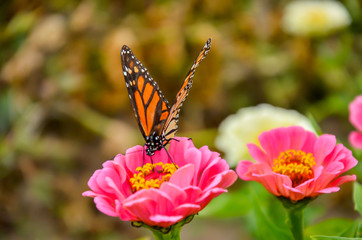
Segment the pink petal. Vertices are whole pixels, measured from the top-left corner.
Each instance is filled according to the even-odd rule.
[[[171,177],[169,181],[169,182],[174,184],[182,188],[189,186],[193,178],[194,174],[194,165],[190,164],[188,164],[178,169],[177,170]]]
[[[123,207],[129,211],[134,215],[138,217],[139,220],[147,224],[153,225],[153,222],[149,220],[150,216],[154,214],[155,212],[155,207],[158,203],[154,200],[149,198],[139,198],[132,201],[126,202],[124,202]]]
[[[123,207],[123,203],[118,200],[115,200],[115,207],[117,214],[120,218],[121,219],[125,221],[139,221],[139,219],[133,214]]]
[[[201,195],[197,202],[198,203],[199,203],[202,209],[214,198],[225,192],[227,192],[227,190],[222,188],[215,188],[205,192],[204,192],[202,196]]]
[[[253,177],[251,175],[252,172],[249,171],[249,169],[252,165],[256,164],[250,161],[240,161],[237,166],[236,169],[236,171],[239,177],[243,180],[250,181],[248,180],[253,180]]]
[[[169,152],[172,157],[173,155],[175,159],[181,159],[181,161],[184,161],[184,155],[186,150],[189,149],[194,148],[192,141],[187,138],[183,137],[176,137],[170,142]],[[180,163],[175,163],[178,164]]]
[[[199,163],[199,168],[195,168],[198,173],[200,170],[205,168],[213,159],[218,158],[219,158],[220,154],[219,153],[210,151],[210,149],[206,146],[204,146],[200,148],[200,151],[202,155],[201,161]]]
[[[323,166],[319,166],[319,167],[314,166],[313,168],[314,174],[314,179],[318,179],[320,177],[324,170],[324,167]]]
[[[209,184],[213,181],[213,177],[220,174],[225,171],[229,170],[229,167],[226,161],[220,158],[216,158],[211,162],[209,164],[204,170],[201,174],[198,186],[203,189],[207,188]]]
[[[349,141],[352,147],[359,149],[362,149],[362,132],[358,132],[354,131],[349,134]]]
[[[325,171],[338,174],[349,170],[355,166],[357,165],[358,161],[352,156],[352,152],[341,144],[337,144],[331,154],[327,156],[323,163],[325,170]]]
[[[106,177],[106,179],[105,179],[109,187],[113,189],[114,194],[116,195],[118,200],[122,201],[126,198],[125,197],[120,191],[117,185],[113,180],[113,179]]]
[[[303,199],[305,196],[299,189],[291,187],[292,186],[284,185],[284,186],[288,191],[289,189],[289,194],[288,198],[292,200],[293,201],[297,201]]]
[[[253,158],[254,159],[258,162],[266,164],[272,167],[273,163],[273,160],[266,155],[265,152],[260,149],[257,145],[251,143],[246,145],[250,154]]]
[[[261,175],[271,173],[272,171],[271,167],[265,164],[261,164],[255,163],[248,161],[241,161],[236,168],[236,172],[237,172],[239,177],[244,180],[253,180],[254,177],[252,176],[255,174]]]
[[[319,191],[319,190],[327,187],[331,181],[337,177],[338,175],[338,174],[327,172],[324,171],[320,176],[320,177],[315,180],[315,184],[314,189],[315,187],[314,191]]]
[[[344,170],[342,171],[347,171],[351,169],[357,165],[358,164],[358,160],[354,158],[351,151],[343,146],[342,144],[338,144],[337,146],[339,145],[344,148],[343,149],[344,156],[341,160],[342,163],[343,161],[344,166]]]
[[[313,191],[314,193],[315,179],[316,178],[311,178],[313,179],[310,179],[299,185],[294,188],[297,189],[299,193],[303,194],[305,196],[309,196]]]
[[[86,191],[82,193],[82,196],[89,197],[95,197],[98,195],[92,191]]]
[[[234,171],[230,170],[228,170],[220,174],[222,177],[222,181],[216,186],[219,187],[226,188],[232,185],[237,179],[237,175]]]
[[[145,163],[150,161],[149,156],[146,155],[142,146],[137,145],[137,146],[131,148],[126,151],[125,160],[125,165],[129,171],[134,172],[137,167],[142,166],[144,161],[145,161]]]
[[[317,140],[317,137],[314,133],[310,132],[307,131],[307,132],[304,143],[303,148],[302,146],[301,150],[307,153],[313,153],[314,149],[314,146]]]
[[[207,186],[207,187],[204,188],[204,191],[207,191],[213,188],[224,188],[228,187],[234,183],[236,181],[237,177],[237,176],[234,171],[230,170],[228,170],[216,175],[215,175],[208,180],[210,180]]]
[[[313,135],[313,133],[305,131],[302,127],[297,126],[293,126],[288,128],[288,136],[290,140],[290,145],[287,147],[290,149],[300,150],[305,146],[305,142],[308,137],[308,135]]]
[[[184,161],[189,162],[190,162],[190,159],[193,163],[193,160],[197,160],[200,161],[201,159],[202,154],[201,153],[199,149],[195,148],[193,148],[185,150],[184,159],[185,157]]]
[[[331,186],[339,186],[345,183],[353,181],[356,181],[356,175],[347,175],[340,177],[333,181],[330,185]]]
[[[187,197],[187,193],[182,189],[178,186],[169,182],[165,182],[161,185],[160,190],[161,191],[165,193],[169,196],[170,196],[175,206],[176,205],[182,204],[186,201]]]
[[[259,174],[253,173],[252,175],[254,178],[254,180],[260,183],[271,193],[277,196],[283,195],[281,196],[289,197],[289,190],[284,186],[289,186],[293,185],[289,177],[284,175],[278,174],[271,172],[272,173],[264,174]]]
[[[185,162],[181,165],[189,164],[187,163],[192,163],[193,165],[193,171],[192,175],[188,176],[194,181],[191,183],[190,181],[189,184],[195,184],[196,184],[199,177],[201,161],[202,159],[202,154],[200,150],[195,148],[191,148],[193,149],[187,149],[189,150],[185,151],[184,160]]]
[[[172,216],[164,215],[156,214],[158,215],[154,215],[150,216],[150,222],[151,223],[147,224],[152,226],[155,225],[166,228],[167,227],[174,224],[175,223],[183,219],[184,217],[180,215],[176,216]]]
[[[176,157],[174,160],[172,155],[169,156],[164,148],[163,148],[160,150],[155,152],[153,156],[151,157],[150,158],[150,163],[156,163],[160,162],[167,163],[172,163],[172,161],[176,161]],[[172,159],[170,159],[170,157],[171,156]]]
[[[98,196],[97,195],[94,199],[94,201],[98,210],[107,215],[115,217],[116,215],[117,217],[117,211],[116,213],[114,206],[113,208],[113,203],[112,199],[107,198]]]
[[[171,211],[175,206],[175,205],[171,196],[170,196],[166,193],[158,189],[150,188],[151,189],[147,189],[141,190],[135,193],[131,196],[124,200],[124,206],[129,210],[129,206],[134,204],[134,203],[138,205],[138,199],[151,199],[152,201],[158,203],[151,206],[139,206],[143,208],[148,208],[148,210],[151,214],[152,215],[156,213],[165,214]]]
[[[201,209],[200,205],[196,204],[186,203],[187,204],[180,205],[176,207],[172,213],[174,215],[181,215],[185,217],[196,213],[200,211]]]
[[[279,128],[264,132],[259,136],[259,142],[261,146],[265,151],[265,152],[269,157],[269,159],[273,159],[278,157],[280,153],[286,150],[287,150],[287,143],[289,146],[289,142],[286,142],[284,136],[285,128]]]
[[[330,193],[339,191],[341,189],[338,187],[328,187],[330,188],[325,188],[321,190],[315,192],[315,193],[311,195],[313,197],[317,195],[319,194],[314,194],[317,193],[321,194],[326,193]]]
[[[102,171],[100,170],[96,170],[91,177],[88,182],[88,184],[89,188],[93,190],[95,192],[100,193],[104,193],[103,189],[98,186],[97,179],[102,173]]]
[[[361,132],[362,132],[362,95],[359,95],[350,103],[349,108],[350,116],[349,114],[349,119],[352,125],[354,125],[357,130]]]
[[[190,186],[184,189],[184,190],[187,195],[187,201],[191,203],[195,203],[196,201],[202,193],[202,190],[198,187],[194,186]]]
[[[314,147],[314,155],[317,167],[318,166],[320,166],[326,157],[327,156],[332,152],[336,145],[336,140],[335,136],[326,134],[325,134],[321,136],[317,139],[317,140]]]
[[[115,181],[119,180],[119,178],[117,178],[117,174],[115,173],[114,169],[108,168],[104,168],[102,172],[95,180],[97,186],[106,194],[113,194],[114,192],[114,191],[108,184],[106,180],[107,177],[115,179]]]

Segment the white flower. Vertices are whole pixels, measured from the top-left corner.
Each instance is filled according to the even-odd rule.
[[[319,36],[324,35],[349,25],[351,22],[351,18],[345,7],[339,2],[332,0],[301,0],[297,1],[291,2],[284,8],[283,23],[283,28],[285,32],[295,35],[302,36]]]
[[[259,144],[258,137],[262,132],[279,127],[296,125],[304,127],[307,130],[314,132],[314,129],[308,118],[294,110],[290,110],[277,107],[267,104],[260,104],[260,105],[253,107],[242,108],[235,114],[229,116],[219,125],[219,134],[215,140],[216,147],[225,152],[225,158],[231,166],[235,166],[240,160],[252,159],[246,146],[247,143],[252,143]]]

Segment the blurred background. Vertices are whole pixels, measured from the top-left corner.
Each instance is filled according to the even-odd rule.
[[[144,143],[133,113],[125,86],[120,63],[120,48],[125,44],[129,46],[155,79],[168,100],[172,102],[196,56],[208,38],[212,38],[212,50],[196,71],[193,87],[181,111],[178,135],[192,137],[197,148],[206,144],[215,151],[214,141],[220,121],[241,108],[266,103],[312,115],[320,125],[323,132],[334,134],[348,146],[347,135],[353,128],[348,121],[348,103],[362,91],[362,2],[354,0],[341,1],[349,15],[349,21],[335,30],[306,32],[290,31],[285,22],[285,7],[292,1],[284,0],[271,1],[203,0],[169,1],[156,0],[112,1],[89,0],[77,1],[13,0],[0,3],[0,158],[0,239],[100,239],[104,240],[150,238],[148,230],[134,228],[127,222],[101,214],[90,199],[80,196],[83,191],[88,190],[87,181],[94,171],[105,161],[135,145]],[[220,200],[210,206],[181,231],[183,239],[222,239],[226,232],[229,239],[253,239],[255,228],[247,219],[252,217],[245,183],[239,182],[230,189],[234,200]],[[332,215],[355,219],[351,197],[351,185],[346,185],[345,190],[327,197],[323,196],[316,201],[306,218],[308,223],[315,223],[321,218]],[[334,206],[340,206],[334,211],[328,211]],[[248,185],[259,191],[257,185]]]

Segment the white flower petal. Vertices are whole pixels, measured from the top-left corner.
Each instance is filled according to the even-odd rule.
[[[300,0],[298,1],[294,1],[288,4],[284,9],[283,22],[283,28],[285,32],[295,35],[302,36],[322,36],[347,26],[351,23],[351,19],[350,15],[342,3],[332,0],[328,0],[322,1],[318,0]]]

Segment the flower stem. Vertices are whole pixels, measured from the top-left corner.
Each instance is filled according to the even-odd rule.
[[[287,222],[289,226],[294,239],[295,240],[304,240],[304,214],[303,212],[304,208],[315,198],[305,198],[296,202],[284,197],[277,198],[281,201],[287,212],[288,218]]]
[[[180,240],[180,233],[183,226],[193,220],[194,215],[190,215],[185,218],[181,221],[175,224],[165,228],[157,226],[149,226],[141,222],[132,222],[132,226],[137,227],[144,227],[152,231],[155,240]]]
[[[156,240],[180,240],[180,234],[181,228],[175,228],[177,229],[173,229],[167,233],[163,233],[157,230],[151,229],[152,232],[155,239]]]
[[[303,230],[304,228],[304,224],[303,209],[299,209],[297,210],[288,210],[289,226],[291,230],[294,240],[303,240],[304,238]]]

